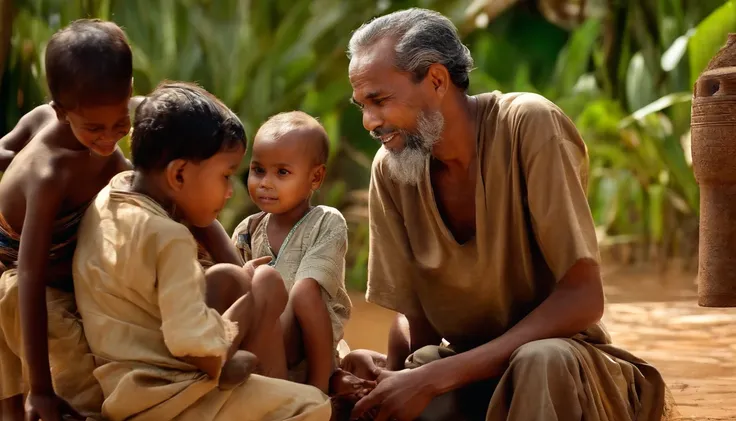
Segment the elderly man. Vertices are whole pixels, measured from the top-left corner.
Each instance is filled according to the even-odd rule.
[[[659,372],[646,362],[614,346],[600,322],[604,307],[596,234],[586,195],[588,163],[586,145],[571,121],[551,101],[529,93],[467,95],[473,60],[450,21],[436,12],[413,8],[380,17],[358,28],[349,43],[352,101],[362,110],[364,127],[383,144],[373,163],[370,190],[370,248],[367,300],[399,313],[390,333],[385,368],[357,352],[349,362],[356,371],[368,369],[380,384],[355,405],[354,416],[378,413],[376,420],[407,420],[439,414],[431,409],[440,396],[452,396],[453,408],[448,418],[533,421],[564,420],[658,420],[665,418],[665,385]]]

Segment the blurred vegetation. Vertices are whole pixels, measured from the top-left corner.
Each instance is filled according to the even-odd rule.
[[[328,179],[315,201],[342,209],[351,226],[348,283],[355,288],[364,288],[367,258],[367,189],[370,163],[378,146],[362,128],[360,113],[348,103],[351,91],[347,75],[346,45],[352,31],[371,17],[412,6],[438,9],[456,23],[477,64],[471,76],[471,94],[494,90],[538,92],[560,105],[577,124],[590,149],[591,163],[589,198],[603,247],[614,251],[612,256],[626,263],[682,261],[693,262],[697,253],[698,189],[691,170],[689,136],[691,86],[714,53],[724,44],[728,33],[736,30],[736,0],[518,0],[405,0],[250,0],[0,0],[0,134],[6,133],[23,114],[46,100],[43,65],[43,47],[53,33],[76,18],[91,17],[114,20],[126,30],[134,49],[136,94],[147,94],[163,79],[196,81],[222,99],[241,117],[250,136],[270,114],[298,108],[319,118],[329,132],[332,143]],[[220,219],[229,230],[245,216],[255,211],[244,188],[246,160],[234,196]]]

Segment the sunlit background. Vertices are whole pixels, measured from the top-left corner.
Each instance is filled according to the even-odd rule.
[[[124,27],[134,48],[135,94],[146,95],[163,79],[196,81],[221,99],[241,117],[250,138],[269,115],[298,108],[320,118],[332,141],[328,179],[314,201],[339,208],[351,224],[347,276],[355,307],[345,335],[351,346],[384,350],[390,314],[363,302],[367,260],[367,190],[371,160],[379,145],[363,130],[360,114],[348,101],[351,91],[347,75],[346,45],[352,31],[371,17],[412,6],[430,8],[446,14],[456,23],[477,64],[471,75],[471,94],[495,90],[537,92],[557,103],[575,122],[588,144],[591,162],[589,197],[605,261],[604,275],[608,300],[606,321],[616,341],[661,368],[685,414],[728,420],[736,410],[736,312],[720,309],[697,308],[694,281],[697,266],[699,197],[691,166],[689,129],[691,92],[694,81],[731,32],[736,32],[736,0],[417,0],[411,1],[363,0],[0,0],[0,136],[8,132],[23,114],[47,100],[42,53],[52,33],[77,18],[92,17],[112,20]],[[248,158],[243,163],[234,196],[220,217],[228,232],[245,216],[256,211],[244,188]]]

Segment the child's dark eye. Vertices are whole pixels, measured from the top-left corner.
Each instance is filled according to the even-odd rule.
[[[284,169],[280,169],[278,172],[278,174],[284,176],[289,174],[289,171],[288,171]]]
[[[87,128],[86,130],[92,133],[96,133],[102,131],[102,128]]]
[[[262,168],[256,167],[251,170],[253,171],[257,174],[261,174],[265,171]]]

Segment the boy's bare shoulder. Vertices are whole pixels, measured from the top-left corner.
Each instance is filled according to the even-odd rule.
[[[21,117],[17,124],[18,127],[27,128],[37,130],[52,121],[57,119],[56,113],[50,104],[44,104],[36,107]]]

